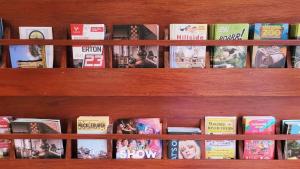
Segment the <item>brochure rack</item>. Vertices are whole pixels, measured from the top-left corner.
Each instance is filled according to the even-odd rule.
[[[281,2],[252,0],[231,0],[227,1],[209,0],[192,0],[186,1],[164,0],[131,0],[125,1],[113,0],[107,1],[97,0],[44,0],[0,0],[0,15],[5,21],[5,37],[0,43],[3,47],[2,57],[3,61],[0,70],[0,115],[10,115],[16,117],[56,118],[62,119],[64,134],[5,134],[0,135],[0,139],[33,138],[56,138],[65,140],[65,157],[61,159],[16,159],[13,146],[8,159],[0,160],[0,166],[12,169],[35,169],[52,168],[58,169],[109,168],[136,169],[140,168],[149,169],[161,169],[172,168],[176,169],[193,168],[216,169],[225,168],[238,169],[242,168],[275,169],[287,168],[292,169],[298,169],[300,165],[300,160],[284,160],[282,140],[293,139],[300,139],[297,135],[281,135],[278,122],[276,135],[256,135],[246,136],[242,134],[242,126],[239,126],[238,134],[230,136],[192,135],[166,135],[166,126],[199,126],[204,133],[204,116],[211,115],[237,116],[240,118],[244,115],[271,115],[276,117],[277,121],[284,119],[300,119],[299,109],[300,93],[300,70],[292,68],[290,51],[286,68],[278,69],[255,69],[251,67],[249,54],[246,69],[210,69],[210,52],[207,50],[207,61],[205,69],[168,69],[168,45],[204,45],[208,46],[231,45],[286,45],[291,46],[300,45],[300,40],[244,41],[171,41],[166,39],[164,33],[170,23],[255,23],[260,22],[283,23],[300,23],[299,0],[282,0]],[[119,160],[113,159],[111,143],[109,159],[101,160],[82,160],[76,159],[76,140],[80,138],[104,138],[110,140],[122,138],[158,138],[164,140],[164,157],[160,160]],[[109,115],[112,122],[120,118],[151,117],[158,117],[162,119],[164,133],[160,135],[121,135],[117,134],[97,135],[76,135],[76,118],[81,115]],[[133,41],[121,40],[87,41],[89,40],[76,41],[68,40],[68,27],[70,23],[102,23],[106,24],[110,33],[114,24],[129,24],[156,23],[160,25],[160,38],[165,40]],[[112,60],[112,45],[161,45],[160,69],[118,69],[112,68],[114,64]],[[55,45],[54,69],[11,69],[10,64],[8,45],[15,44],[44,44]],[[96,44],[103,44],[106,48],[106,69],[73,69],[71,63],[72,54],[68,51],[71,45],[81,45]],[[166,142],[171,139],[196,139],[201,140],[202,160],[168,160],[166,156]],[[243,160],[243,141],[248,139],[276,139],[276,160]],[[237,155],[237,160],[205,160],[203,140],[211,140],[228,139],[238,140]],[[54,31],[54,40],[18,40],[18,26],[52,26]],[[108,34],[107,39],[112,35]]]

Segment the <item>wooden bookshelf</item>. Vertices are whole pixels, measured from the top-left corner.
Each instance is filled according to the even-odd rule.
[[[164,36],[170,23],[255,23],[260,22],[283,23],[300,23],[299,0],[283,0],[279,2],[271,0],[229,0],[225,1],[213,0],[192,0],[186,1],[164,0],[130,0],[126,1],[112,0],[108,1],[100,0],[0,0],[0,15],[5,21],[5,31],[4,39],[0,41],[3,46],[2,61],[0,68],[0,116],[9,115],[16,117],[61,118],[63,134],[0,134],[0,139],[33,138],[53,138],[65,140],[65,157],[61,159],[40,159],[36,160],[16,159],[13,145],[8,159],[0,160],[0,166],[11,169],[42,169],[46,168],[61,169],[111,168],[134,169],[142,168],[147,169],[164,169],[168,168],[179,169],[195,168],[212,169],[238,169],[242,168],[273,169],[298,169],[300,165],[300,160],[284,160],[281,140],[292,139],[300,139],[298,135],[282,135],[279,131],[279,121],[283,119],[300,119],[300,70],[292,68],[291,61],[291,54],[289,50],[286,68],[276,69],[257,69],[251,68],[249,52],[247,60],[247,69],[210,69],[210,51],[207,52],[206,69],[170,69],[168,61],[168,47],[172,45],[205,45],[210,47],[221,45],[242,45],[246,46],[261,45],[284,45],[291,46],[300,45],[300,40],[285,40],[259,41],[255,40],[239,41],[179,41],[169,40]],[[95,138],[104,138],[111,140],[122,138],[157,138],[163,140],[163,160],[119,160],[113,159],[112,144],[108,145],[110,154],[108,159],[98,160],[82,160],[76,159],[76,142],[78,138],[82,139]],[[238,134],[225,136],[199,135],[166,135],[167,126],[188,126],[199,127],[204,131],[204,120],[205,115],[216,116],[238,116],[240,121],[243,115],[274,115],[278,121],[276,135],[242,135],[242,125],[238,125]],[[76,135],[76,118],[81,115],[109,115],[112,122],[119,118],[160,117],[163,125],[163,135],[122,135],[118,134],[96,135]],[[114,24],[132,24],[157,23],[160,27],[160,40],[138,40],[134,41],[124,40],[110,40],[111,34],[107,34],[107,40],[68,40],[69,34],[68,26],[72,23],[104,23],[110,33]],[[160,69],[113,69],[112,54],[112,45],[161,45]],[[8,45],[39,44],[55,46],[54,69],[11,69]],[[106,69],[73,69],[71,63],[72,54],[70,50],[71,45],[90,45],[99,44],[105,45]],[[166,141],[171,139],[194,139],[201,140],[202,160],[168,160],[166,156]],[[244,160],[242,156],[243,150],[243,142],[247,139],[276,139],[276,160]],[[230,139],[237,140],[237,160],[204,160],[204,139]],[[18,26],[53,26],[54,40],[18,40]]]

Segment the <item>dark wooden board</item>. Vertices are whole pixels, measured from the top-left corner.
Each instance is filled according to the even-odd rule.
[[[117,169],[131,169],[135,168],[152,169],[163,169],[167,168],[178,169],[196,168],[223,169],[239,169],[243,168],[274,169],[281,169],[285,168],[294,169],[298,169],[300,165],[300,160],[291,160],[287,161],[283,160],[270,161],[262,160],[187,160],[189,161],[183,160],[0,160],[0,165],[9,168],[20,169],[24,169],[25,166],[30,166],[30,168],[39,169],[88,169],[94,168]]]
[[[0,96],[300,96],[300,70],[296,69],[100,69],[65,69],[0,69]]]

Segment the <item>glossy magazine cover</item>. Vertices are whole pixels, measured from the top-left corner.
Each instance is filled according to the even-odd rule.
[[[0,134],[4,134],[11,133],[10,124],[11,120],[12,122],[12,117],[8,116],[0,116]],[[7,158],[9,155],[10,140],[4,139],[0,139],[0,159],[3,158]]]
[[[284,68],[286,64],[286,60],[287,48],[286,46],[253,46],[252,59],[252,67],[257,68]],[[254,39],[257,40],[287,40],[288,38],[289,25],[287,24],[280,24],[260,23],[256,23],[254,29]]]
[[[73,66],[76,68],[103,68],[105,67],[104,46],[102,45],[87,45],[83,46],[74,46],[72,47],[73,57]],[[72,40],[104,40],[105,36],[106,29],[104,24],[71,24],[70,26],[71,32],[71,36]]]
[[[108,155],[107,140],[103,139],[79,139],[77,142],[77,157],[80,159],[96,159],[107,158]],[[107,134],[108,130],[109,121],[109,117],[107,116],[80,116],[77,120],[77,133],[80,134]]]
[[[213,56],[212,60],[213,68],[244,68],[246,65],[247,47],[245,46],[216,46],[215,48],[214,46]],[[213,35],[213,39],[216,40],[248,40],[249,28],[249,24],[215,24],[212,31],[214,31]]]
[[[244,159],[258,160],[261,159],[267,160],[274,159],[275,140],[245,140],[244,145]],[[258,135],[256,134],[266,135],[275,134],[275,125],[276,121],[274,117],[270,116],[247,116],[243,117],[243,122],[245,127],[244,132],[247,135],[254,134]]]
[[[198,140],[170,140],[168,143],[168,158],[173,160],[178,159],[199,159],[201,158],[201,154],[200,141]],[[200,134],[201,132],[199,128],[192,128],[180,127],[176,127],[176,129],[175,130],[168,128],[168,133],[171,134]]]
[[[151,140],[137,139],[139,140],[133,139],[121,139],[116,141],[116,159],[161,159],[162,155],[162,145],[161,140]],[[122,119],[117,121],[116,126],[117,133],[122,134],[161,134],[161,124],[159,118],[142,118],[140,119]]]
[[[173,68],[205,68],[206,48],[206,46],[171,46],[170,49],[170,67]],[[170,40],[207,40],[207,24],[171,24],[170,27]]]
[[[293,48],[292,46],[293,52],[292,59],[292,63],[294,68],[300,68],[300,46],[294,46]],[[300,37],[300,24],[292,24],[291,26],[291,30],[290,34],[293,39],[298,39],[299,41]]]
[[[62,140],[56,139],[15,139],[14,142],[15,143],[16,155],[17,158],[42,159],[51,158],[62,158],[64,151],[63,144]],[[61,128],[59,120],[44,119],[17,119],[11,123],[13,133],[17,133],[44,134],[57,134],[61,133]]]
[[[114,46],[113,51],[113,56],[115,64],[115,67],[120,68],[158,68],[159,64],[159,46]],[[159,26],[156,24],[143,24],[141,25],[113,25],[113,39],[116,40],[159,40]]]
[[[236,157],[236,141],[234,140],[205,140],[205,158],[208,159],[235,159]],[[222,135],[231,135],[236,134],[236,129],[237,117],[233,116],[206,116],[205,119],[205,134]]]
[[[10,52],[11,64],[12,68],[53,68],[54,49],[52,45],[11,45],[9,48]],[[19,29],[20,35],[20,39],[53,39],[52,28],[53,27],[20,27]]]
[[[300,140],[286,140],[285,143],[285,152],[284,150],[285,159],[291,160],[295,160],[300,159]],[[300,134],[300,120],[283,120],[283,125],[284,129],[283,129],[285,134]]]

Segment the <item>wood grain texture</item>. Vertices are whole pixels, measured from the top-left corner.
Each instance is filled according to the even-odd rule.
[[[284,0],[277,2],[270,0],[261,1],[257,0],[184,0],[180,1],[172,0],[129,0],[125,1],[113,0],[107,1],[101,0],[0,0],[0,15],[11,29],[6,29],[5,40],[0,40],[0,44],[6,45],[13,44],[56,44],[54,65],[63,69],[31,69],[17,70],[9,69],[8,48],[3,51],[7,62],[0,71],[0,115],[11,115],[17,117],[57,118],[62,119],[62,130],[69,134],[57,135],[1,135],[8,138],[25,137],[62,138],[67,139],[65,160],[15,160],[12,148],[10,160],[0,160],[0,166],[11,169],[46,169],[50,169],[123,168],[164,169],[168,168],[181,169],[191,168],[218,169],[238,169],[242,168],[275,169],[287,168],[292,169],[298,169],[300,165],[299,160],[295,161],[273,160],[269,161],[235,160],[196,160],[183,161],[179,160],[75,160],[76,154],[76,141],[69,139],[103,137],[110,139],[128,137],[171,139],[175,137],[182,139],[223,139],[227,138],[238,139],[260,139],[264,138],[275,139],[296,139],[300,136],[275,135],[267,136],[246,136],[242,135],[232,136],[170,136],[165,134],[156,136],[90,135],[75,135],[75,119],[81,115],[109,115],[112,121],[119,118],[154,117],[160,117],[164,125],[173,126],[177,125],[198,127],[201,119],[207,115],[235,115],[240,118],[244,115],[274,115],[278,120],[285,119],[299,119],[300,83],[300,71],[293,69],[194,69],[185,70],[155,69],[134,69],[130,70],[118,69],[65,69],[72,66],[71,54],[66,46],[78,44],[103,44],[108,46],[119,44],[128,44],[163,45],[165,50],[170,45],[254,45],[298,45],[300,41],[245,41],[241,42],[203,41],[96,41],[67,41],[69,23],[105,23],[110,32],[113,24],[133,24],[156,23],[160,25],[160,39],[164,39],[165,29],[172,23],[235,23],[280,22],[295,23],[300,22],[299,0]],[[47,41],[24,41],[16,40],[19,26],[52,26],[54,31],[54,38],[59,40]],[[106,49],[107,68],[113,67],[111,47]],[[287,67],[292,67],[289,59]],[[205,64],[209,68],[209,61]],[[168,53],[164,52],[166,57]]]
[[[154,117],[159,117],[162,119],[168,119],[167,124],[170,126],[186,126],[195,127],[199,126],[199,120],[206,115],[217,116],[230,116],[234,115],[239,117],[245,115],[274,115],[278,120],[285,119],[300,119],[299,106],[300,97],[266,97],[254,96],[234,97],[230,96],[226,97],[149,97],[99,97],[40,97],[17,97],[0,97],[0,115],[4,116],[11,115],[16,117],[58,118],[66,122],[70,119],[75,119],[81,115],[96,115],[100,116],[109,115],[112,121],[121,118]]]
[[[99,70],[95,69],[1,69],[0,72],[0,95],[3,96],[300,96],[300,70],[296,69],[103,69]]]
[[[120,169],[131,169],[135,168],[152,169],[154,168],[159,169],[163,169],[167,168],[178,169],[194,168],[227,169],[253,168],[266,169],[280,169],[285,168],[294,169],[298,169],[300,164],[300,160],[288,160],[290,161],[282,160],[275,160],[271,161],[261,160],[187,160],[189,161],[183,160],[78,160],[72,159],[74,160],[0,160],[0,165],[9,168],[20,169],[24,169],[24,166],[30,166],[30,168],[39,169],[82,169],[93,168]]]

